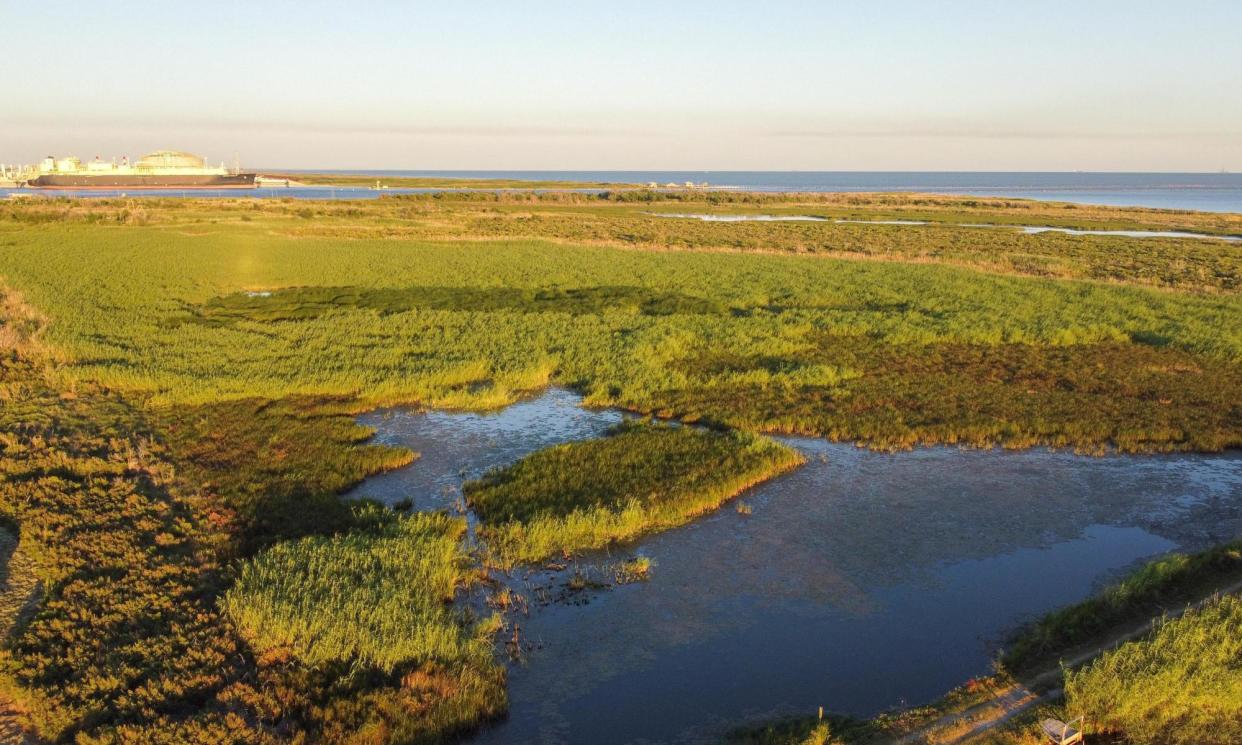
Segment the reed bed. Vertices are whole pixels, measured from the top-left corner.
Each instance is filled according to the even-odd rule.
[[[1136,745],[1225,745],[1242,741],[1242,607],[1242,600],[1235,596],[1224,596],[1199,609],[1189,610],[1180,617],[1163,622],[1148,638],[1128,643],[1105,654],[1081,670],[1067,673],[1065,689],[1068,710],[1088,715],[1093,728],[1123,735],[1126,742]]]
[[[484,525],[480,533],[486,543],[490,560],[506,567],[605,546],[678,525],[714,508],[750,487],[805,461],[797,451],[768,439],[743,433],[714,431],[650,423],[623,423],[609,437],[547,448],[464,486],[465,497]]]
[[[257,651],[286,649],[307,665],[356,661],[389,673],[398,667],[436,662],[450,664],[490,654],[489,624],[469,625],[451,605],[457,591],[470,583],[475,575],[462,543],[466,522],[440,514],[384,515],[381,508],[364,507],[360,522],[378,522],[377,526],[336,536],[312,536],[271,546],[243,565],[236,582],[222,600],[222,606]]]

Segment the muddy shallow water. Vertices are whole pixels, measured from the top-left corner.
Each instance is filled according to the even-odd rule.
[[[985,674],[1005,634],[1026,620],[1080,599],[1137,562],[1174,549],[1196,549],[1242,535],[1242,454],[1095,458],[1040,450],[1013,452],[930,448],[888,455],[812,439],[785,439],[808,455],[808,464],[742,495],[752,514],[740,514],[732,503],[695,523],[581,561],[588,568],[642,553],[656,562],[649,581],[578,593],[568,603],[532,604],[529,616],[516,616],[527,653],[510,671],[510,715],[471,740],[478,743],[564,742],[568,743],[715,742],[724,730],[763,715],[814,712],[816,707],[863,716],[894,706],[927,702],[974,675]],[[420,510],[456,505],[462,481],[552,443],[597,436],[621,418],[619,413],[582,411],[570,392],[556,390],[491,415],[387,411],[364,415],[361,422],[379,428],[378,441],[405,444],[423,455],[409,467],[367,480],[355,493],[393,501],[411,496]],[[565,573],[517,572],[512,581],[517,588],[543,587]]]

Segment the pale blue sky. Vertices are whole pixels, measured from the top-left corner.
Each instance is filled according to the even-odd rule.
[[[1242,170],[1242,1],[1041,1],[711,2],[419,2],[339,1],[88,2],[0,0],[0,162],[29,161],[47,153],[114,156],[165,147],[192,150],[220,161],[237,151],[250,166],[446,169],[1161,170]]]

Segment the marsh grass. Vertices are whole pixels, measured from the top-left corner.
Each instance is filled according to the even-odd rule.
[[[654,252],[516,238],[481,241],[468,237],[472,219],[515,221],[530,235],[544,235],[543,220],[645,219],[692,241],[694,225],[624,212],[631,207],[607,202],[425,200],[313,205],[280,202],[143,203],[152,218],[144,227],[103,220],[115,206],[78,202],[48,203],[46,224],[0,220],[0,261],[7,277],[49,321],[43,341],[62,358],[69,381],[101,382],[161,405],[201,405],[241,399],[344,398],[359,406],[411,403],[454,409],[497,409],[550,382],[577,388],[593,403],[754,429],[858,440],[883,448],[935,443],[1161,451],[1228,448],[1242,439],[1242,415],[1229,397],[1242,376],[1241,302],[1236,294],[1199,295],[1093,283],[1002,276],[933,263],[892,263],[694,250]],[[292,224],[315,230],[360,231],[357,238],[281,235]],[[1149,243],[1100,246],[1108,257],[1148,254]],[[866,246],[886,239],[875,226],[857,226]],[[16,214],[35,217],[36,207],[18,207]],[[767,232],[755,240],[779,240],[780,232]],[[308,222],[291,210],[314,209]]]
[[[609,203],[425,201],[315,205],[308,229],[397,231],[403,238],[281,235],[299,204],[244,202],[156,204],[150,224],[0,222],[0,260],[7,276],[50,321],[43,341],[66,361],[65,376],[139,394],[158,405],[212,404],[229,400],[342,397],[362,406],[410,403],[457,409],[497,409],[550,382],[577,388],[593,403],[751,428],[851,439],[886,448],[939,442],[1022,447],[1035,444],[1140,451],[1218,449],[1242,440],[1241,414],[1231,402],[1242,358],[1241,302],[1235,294],[1202,295],[992,274],[932,263],[892,263],[705,251],[653,252],[518,238],[486,241],[455,237],[484,209],[497,220],[520,220],[524,208],[588,222],[630,208]],[[109,207],[75,202],[43,206],[75,215],[105,215]],[[873,226],[861,226],[860,241],[882,240]],[[523,229],[541,235],[542,216]],[[664,219],[665,230],[689,230]]]
[[[1242,334],[1236,247],[1201,242],[1026,236],[953,224],[994,221],[1236,232],[1238,217],[892,196],[796,199],[751,195],[666,195],[620,192],[600,197],[475,194],[318,205],[282,200],[52,200],[0,206],[0,265],[7,285],[0,324],[0,513],[17,527],[48,593],[0,652],[0,685],[28,710],[43,736],[83,742],[271,742],[289,737],[327,743],[428,742],[475,725],[504,710],[503,671],[480,653],[488,624],[459,616],[442,602],[470,574],[459,567],[456,521],[351,510],[335,494],[370,473],[410,462],[411,452],[369,445],[349,414],[387,402],[476,409],[499,407],[552,382],[576,387],[592,403],[764,431],[812,434],[889,448],[936,442],[1148,451],[1220,448],[1242,444]],[[798,461],[798,455],[755,435],[643,424],[601,440],[542,452],[489,479],[496,496],[482,530],[493,560],[503,564],[609,543],[682,522]],[[674,221],[641,213],[691,202],[725,210],[781,210],[859,216],[933,213],[942,224],[928,227],[712,225]],[[411,576],[419,580],[396,588],[398,629],[365,612],[391,601],[376,591]],[[235,565],[250,578],[220,610]]]
[[[802,456],[792,449],[756,435],[630,421],[619,426],[606,438],[560,445],[537,452],[508,467],[490,473],[464,487],[465,498],[483,523],[480,531],[492,561],[507,566],[597,548],[684,523],[695,516],[711,510],[747,488],[804,462]]]
[[[192,406],[154,406],[146,414],[155,422],[176,466],[176,481],[181,490],[210,506],[212,519],[227,527],[235,544],[230,553],[244,556],[274,542],[314,534],[330,535],[350,530],[356,523],[355,511],[337,495],[362,481],[366,476],[410,464],[418,455],[404,448],[377,445],[367,442],[375,432],[356,423],[350,413],[356,404],[344,399],[302,397],[277,401],[239,400]]]
[[[355,308],[373,310],[383,315],[418,310],[440,310],[474,312],[568,313],[572,315],[599,314],[609,311],[659,316],[678,314],[721,313],[724,309],[706,299],[630,286],[607,286],[562,289],[553,287],[544,289],[444,287],[414,287],[398,289],[346,287],[291,288],[259,293],[239,293],[211,299],[184,319],[173,319],[174,323],[226,324],[244,320],[264,322],[314,319],[334,310]]]
[[[504,712],[504,671],[492,663],[482,627],[447,625],[423,634],[429,650],[458,657],[396,666],[389,672],[360,659],[310,665],[275,647],[257,655],[216,603],[231,581],[228,565],[248,552],[296,535],[374,549],[363,537],[382,531],[373,505],[359,513],[343,506],[332,492],[378,469],[410,460],[410,452],[362,444],[369,432],[354,425],[342,401],[233,402],[203,407],[150,407],[86,383],[66,388],[55,370],[0,349],[0,518],[21,530],[21,550],[45,592],[7,637],[0,655],[0,691],[25,711],[37,734],[49,741],[263,745],[285,742],[289,733],[322,743],[433,742]],[[451,539],[432,530],[444,524],[392,538],[443,549]],[[436,594],[423,607],[455,619]]]
[[[645,556],[638,556],[632,559],[618,563],[614,571],[614,579],[617,584],[627,584],[648,580],[655,562],[649,557]]]
[[[1192,238],[1129,238],[1121,236],[1087,236],[1048,232],[1036,234],[967,225],[951,216],[919,214],[853,214],[858,223],[839,223],[831,219],[843,215],[813,210],[826,220],[779,222],[676,220],[654,214],[618,210],[589,212],[542,210],[528,217],[499,212],[476,215],[461,232],[461,237],[514,238],[551,238],[563,242],[592,243],[660,250],[698,250],[832,256],[872,260],[963,265],[995,273],[1095,280],[1209,292],[1237,291],[1242,281],[1242,244]],[[932,221],[924,225],[864,224],[890,217]],[[995,226],[1022,225],[1001,220]],[[983,223],[995,221],[992,216],[981,218]]]
[[[1065,692],[1068,710],[1089,714],[1093,726],[1124,735],[1125,741],[1137,745],[1225,745],[1242,741],[1242,600],[1237,596],[1224,596],[1198,609],[1192,609],[1177,618],[1165,621],[1147,638],[1127,643],[1101,656],[1087,666],[1066,675]]]
[[[820,436],[888,450],[943,443],[975,447],[1021,448],[1044,445],[1090,453],[1189,450],[1213,451],[1242,446],[1242,414],[1235,393],[1242,385],[1242,366],[1184,353],[1116,342],[1096,342],[1062,346],[1021,343],[977,344],[896,344],[868,338],[810,334],[804,347],[782,354],[784,369],[812,368],[829,363],[861,373],[841,375],[840,383],[793,385],[780,376],[769,379],[772,358],[729,355],[722,345],[680,363],[684,382],[674,388],[644,390],[635,385],[588,395],[589,404],[617,406],[641,413],[775,433]]]
[[[20,528],[21,545],[44,592],[34,610],[11,630],[0,653],[0,690],[25,713],[37,734],[49,741],[172,743],[179,732],[183,737],[225,743],[266,742],[266,735],[251,721],[230,715],[224,692],[244,675],[246,665],[240,645],[216,613],[211,599],[224,582],[212,548],[218,538],[195,505],[169,490],[173,468],[157,435],[142,413],[114,394],[86,384],[71,391],[58,389],[44,367],[0,349],[0,515]]]
[[[244,564],[233,587],[224,595],[222,606],[253,646],[262,653],[284,648],[308,665],[356,661],[389,672],[399,667],[437,662],[450,665],[469,660],[487,659],[490,654],[490,623],[473,626],[451,606],[457,591],[472,583],[476,576],[462,544],[466,522],[443,515],[424,513],[401,516],[368,504],[357,508],[359,527],[343,535],[307,537],[274,545]]]

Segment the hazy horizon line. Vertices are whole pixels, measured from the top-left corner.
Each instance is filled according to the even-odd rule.
[[[313,173],[317,172],[426,173],[831,173],[852,174],[875,173],[904,174],[1097,174],[1222,175],[1242,175],[1242,171],[1224,169],[1211,171],[1193,170],[1138,169],[1097,170],[1091,169],[1067,170],[1062,169],[1040,170],[1018,169],[797,169],[780,168],[766,169],[742,168],[580,168],[372,168],[364,166],[339,167],[298,166],[260,166],[254,170],[262,170]]]

